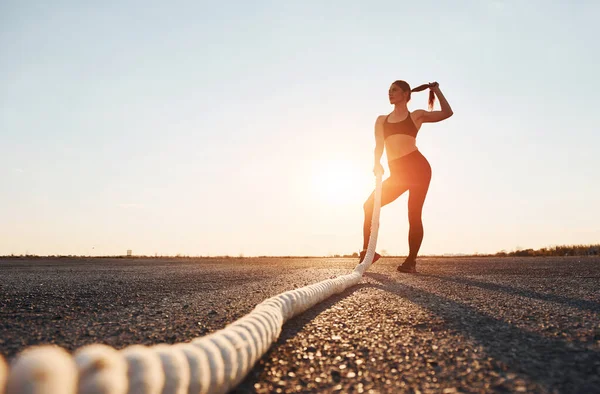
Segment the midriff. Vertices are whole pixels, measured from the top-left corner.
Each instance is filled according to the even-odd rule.
[[[390,161],[401,157],[411,153],[417,149],[416,142],[416,138],[408,135],[398,134],[388,136],[385,140],[385,145],[387,160]]]

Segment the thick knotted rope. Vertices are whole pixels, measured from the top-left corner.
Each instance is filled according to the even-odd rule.
[[[206,336],[194,339],[190,342],[171,345],[163,344],[152,346],[133,345],[118,351],[108,346],[95,344],[80,348],[72,356],[60,347],[52,346],[31,347],[21,352],[12,362],[9,370],[0,356],[0,394],[17,394],[72,394],[76,393],[97,394],[168,394],[186,394],[226,393],[240,383],[256,363],[278,338],[285,322],[331,296],[359,283],[362,276],[372,263],[378,234],[382,175],[377,174],[374,205],[369,244],[365,258],[351,273],[283,293],[270,298],[257,305],[253,311],[219,331]]]

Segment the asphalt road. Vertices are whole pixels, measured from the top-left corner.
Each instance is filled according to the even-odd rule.
[[[327,300],[285,324],[282,335],[234,393],[307,392],[395,393],[400,392],[442,393],[467,392],[600,393],[600,257],[567,257],[563,258],[424,258],[419,261],[420,274],[402,274],[394,271],[400,260],[383,258],[366,273],[362,283]],[[53,343],[71,350],[90,343],[104,343],[120,349],[128,345],[184,342],[222,328],[251,311],[256,304],[279,293],[349,272],[358,261],[351,259],[312,259],[290,258],[244,259],[64,259],[0,259],[0,353],[9,360],[29,345]]]

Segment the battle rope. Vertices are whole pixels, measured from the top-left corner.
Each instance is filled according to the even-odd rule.
[[[72,356],[60,347],[47,345],[30,347],[18,354],[8,370],[4,361],[0,356],[0,394],[6,390],[6,394],[73,394],[77,393],[96,394],[192,394],[225,393],[238,385],[279,336],[285,322],[331,296],[359,283],[362,276],[372,263],[378,236],[382,175],[377,173],[371,232],[367,252],[363,262],[357,265],[352,273],[326,280],[272,297],[258,304],[253,311],[217,332],[195,339],[190,342],[171,345],[163,344],[152,346],[132,345],[118,351],[109,346],[97,344],[89,345],[76,350]]]

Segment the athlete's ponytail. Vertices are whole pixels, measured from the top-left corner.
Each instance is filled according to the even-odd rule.
[[[429,111],[432,111],[434,107],[435,98],[435,94],[433,90],[430,90],[429,93],[428,103],[428,107]],[[430,88],[430,84],[423,84],[411,90],[413,92],[418,92]]]
[[[409,84],[402,80],[398,80],[393,83],[405,92],[409,92],[408,100],[410,100],[410,92],[418,92],[430,88],[430,84],[424,84],[417,87],[413,89],[411,89]],[[430,111],[433,110],[435,99],[435,93],[431,89],[429,93],[428,106]]]

